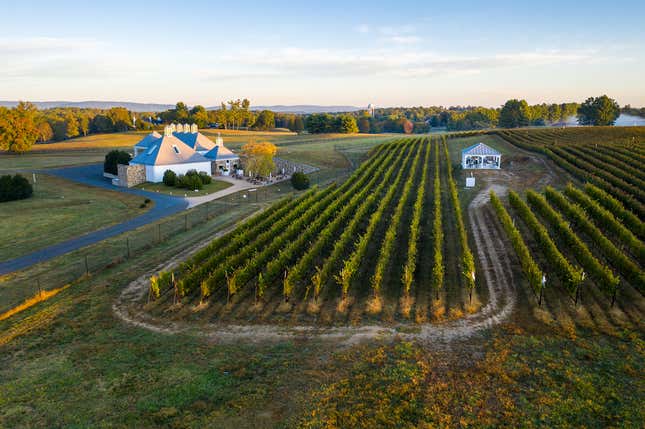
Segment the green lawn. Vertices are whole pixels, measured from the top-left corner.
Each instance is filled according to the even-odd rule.
[[[0,203],[0,235],[3,239],[0,243],[0,261],[20,256],[50,245],[90,232],[103,227],[121,222],[144,212],[151,207],[139,208],[145,198],[123,193],[78,184],[48,175],[38,174],[33,197],[24,200]],[[26,175],[30,180],[32,175]]]
[[[231,186],[231,183],[214,179],[210,184],[204,185],[202,189],[197,191],[167,186],[162,183],[148,183],[150,182],[135,186],[137,188],[151,192],[155,192],[177,196],[183,196],[185,195],[189,197],[202,196],[223,190]]]

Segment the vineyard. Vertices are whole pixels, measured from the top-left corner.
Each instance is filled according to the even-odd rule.
[[[645,255],[643,213],[645,175],[641,165],[645,157],[645,129],[598,130],[594,134],[583,128],[567,130],[525,130],[496,132],[505,140],[521,149],[543,153],[581,184],[570,183],[560,191],[548,186],[541,193],[527,189],[524,199],[517,192],[509,191],[508,209],[498,196],[491,192],[492,206],[518,257],[522,271],[538,304],[542,306],[544,297],[547,307],[559,306],[558,301],[568,301],[575,305],[582,300],[595,306],[595,310],[619,307],[637,326],[640,322],[642,297],[645,292]]]
[[[296,197],[284,199],[203,248],[173,272],[161,272],[151,278],[150,289],[151,311],[163,312],[172,307],[177,317],[253,321],[274,320],[320,321],[324,323],[352,323],[374,319],[388,320],[411,319],[419,321],[439,319],[448,314],[463,314],[472,301],[475,290],[475,261],[471,251],[445,138],[406,138],[378,146],[346,181],[321,189],[314,188]]]

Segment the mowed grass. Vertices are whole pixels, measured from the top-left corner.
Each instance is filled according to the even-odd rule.
[[[333,134],[311,135],[286,132],[270,132],[204,129],[201,133],[214,140],[218,134],[222,136],[225,145],[238,153],[244,144],[253,141],[268,141],[278,146],[278,156],[298,162],[305,163],[321,168],[346,169],[352,165],[344,154],[350,153],[350,157],[356,153],[363,154],[372,147],[380,143],[397,137],[397,135],[381,134]],[[134,131],[122,133],[97,134],[54,143],[35,145],[29,153],[18,155],[0,153],[0,171],[9,171],[61,167],[103,162],[106,153],[113,149],[119,149],[131,152],[134,145],[150,131]]]
[[[164,194],[176,196],[184,196],[191,197],[208,195],[228,188],[233,185],[231,183],[219,180],[213,179],[211,183],[203,186],[202,190],[190,190],[168,186],[162,183],[153,183],[147,182],[136,186],[136,188],[151,192],[163,193]]]
[[[151,207],[151,202],[144,208],[139,207],[144,201],[143,197],[78,184],[59,178],[39,173],[33,196],[25,200],[0,203],[0,236],[4,239],[0,240],[0,261],[11,259],[59,242],[114,224],[143,213]]]

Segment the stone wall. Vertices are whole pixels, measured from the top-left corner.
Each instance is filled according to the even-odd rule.
[[[118,186],[130,188],[139,184],[146,182],[146,174],[144,165],[126,165],[118,164]]]

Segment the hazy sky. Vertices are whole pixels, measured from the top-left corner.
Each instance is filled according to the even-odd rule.
[[[471,104],[497,106],[509,98],[526,98],[530,103],[574,101],[606,93],[622,104],[645,106],[645,1],[598,2],[450,1],[389,1],[385,2],[315,1],[286,2],[278,1],[203,1],[169,2],[117,1],[93,2],[0,0],[0,100],[109,100],[172,103],[178,100],[210,106],[231,98],[249,97],[253,104],[348,104],[362,106],[371,102],[379,106]]]

